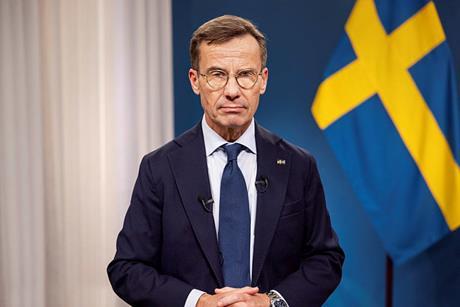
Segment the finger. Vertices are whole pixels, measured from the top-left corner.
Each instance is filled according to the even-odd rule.
[[[254,295],[250,295],[244,294],[244,299],[233,304],[227,305],[224,307],[239,307],[258,306],[271,306],[270,301],[267,296],[262,294]]]
[[[254,294],[259,292],[259,288],[258,287],[254,287],[246,286],[247,287],[239,288],[231,288],[236,292],[241,293]]]
[[[259,292],[259,288],[257,287],[253,287],[246,286],[246,287],[241,288],[237,288],[227,287],[214,289],[216,294],[232,292],[243,293],[251,294],[251,295]]]
[[[225,287],[223,288],[216,288],[215,291],[216,294],[229,292],[230,291],[238,289],[236,288],[229,287]]]
[[[217,304],[218,307],[221,307],[231,305],[236,303],[245,301],[248,295],[244,293],[233,292],[233,293],[226,295],[220,299],[219,300]]]
[[[238,292],[252,295],[257,293],[259,292],[259,288],[257,287],[243,287],[245,288],[240,288]]]

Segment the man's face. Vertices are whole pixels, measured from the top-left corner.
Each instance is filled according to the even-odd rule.
[[[220,44],[215,44],[209,45],[204,42],[199,47],[200,60],[199,63],[199,72],[193,69],[189,69],[189,77],[194,93],[200,96],[201,104],[204,110],[206,120],[209,126],[221,135],[225,135],[228,130],[245,130],[249,125],[257,109],[260,95],[265,92],[268,76],[268,69],[264,68],[261,72],[262,67],[260,49],[256,39],[249,35],[243,36],[234,38],[227,42]],[[207,82],[205,77],[198,74],[206,74],[216,71],[222,71],[227,73],[230,77],[227,84],[221,89],[213,89]],[[257,80],[253,88],[248,89],[244,89],[239,86],[234,76],[247,71],[253,71],[257,73],[262,72],[261,76],[257,76]]]

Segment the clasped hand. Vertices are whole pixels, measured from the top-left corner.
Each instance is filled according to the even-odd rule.
[[[259,293],[259,287],[252,287],[236,288],[224,287],[226,288],[215,289],[215,294],[203,294],[198,301],[196,307],[222,307],[226,306],[233,307],[250,307],[248,306],[257,307],[270,307],[270,300],[266,294]]]

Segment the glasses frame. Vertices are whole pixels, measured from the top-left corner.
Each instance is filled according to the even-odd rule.
[[[258,74],[257,72],[257,78],[252,85],[253,86],[248,87],[244,87],[240,84],[238,80],[238,76],[234,74],[231,75],[231,74],[225,72],[227,76],[226,82],[220,87],[217,88],[212,86],[209,81],[208,78],[208,74],[204,74],[196,70],[201,77],[204,77],[207,83],[210,87],[211,88],[215,90],[219,90],[225,88],[229,81],[230,77],[234,77],[236,81],[236,82],[240,88],[248,90],[254,88],[254,87],[258,81],[260,75],[262,78],[262,75],[263,67]]]

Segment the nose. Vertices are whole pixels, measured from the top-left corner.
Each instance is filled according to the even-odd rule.
[[[224,88],[224,94],[228,100],[232,101],[240,97],[240,88],[234,76],[231,76],[228,81],[225,87]]]

